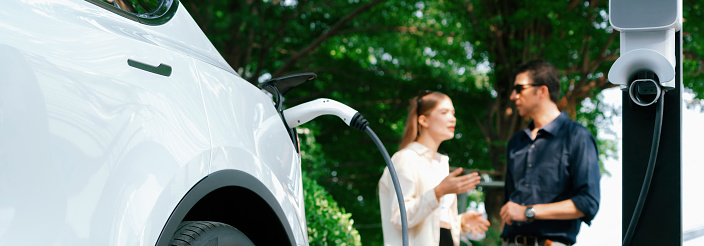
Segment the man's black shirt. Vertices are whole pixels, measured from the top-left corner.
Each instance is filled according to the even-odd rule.
[[[527,128],[513,136],[508,144],[505,189],[505,202],[511,201],[525,206],[537,204],[547,204],[571,199],[575,205],[585,216],[579,219],[567,220],[542,220],[536,219],[531,222],[513,222],[513,225],[505,224],[502,237],[531,236],[557,238],[561,241],[574,244],[582,221],[589,225],[597,212],[600,200],[600,171],[598,161],[598,152],[595,138],[586,128],[570,119],[564,111],[556,119],[538,131],[535,140],[531,136],[533,121]]]

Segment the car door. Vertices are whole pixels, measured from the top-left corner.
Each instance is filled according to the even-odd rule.
[[[191,56],[161,46],[150,37],[161,28],[116,14],[120,10],[110,10],[87,1],[29,1],[4,0],[0,14],[0,95],[0,245],[127,245],[154,244],[144,241],[145,234],[154,234],[148,224],[167,220],[170,210],[153,210],[158,201],[179,201],[174,191],[187,189],[208,173],[210,159],[210,136],[198,80]]]

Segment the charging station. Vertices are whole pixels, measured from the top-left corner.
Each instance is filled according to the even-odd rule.
[[[609,70],[609,79],[612,83],[620,85],[622,91],[622,113],[623,125],[622,154],[622,200],[622,231],[623,245],[683,245],[682,212],[682,88],[682,0],[609,0],[609,19],[612,27],[620,32],[620,57]]]

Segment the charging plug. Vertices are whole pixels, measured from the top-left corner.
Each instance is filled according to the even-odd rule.
[[[348,125],[353,127],[363,132],[369,124],[365,118],[355,110],[348,106],[334,100],[322,98],[323,99],[318,99],[298,105],[283,112],[287,123],[289,127],[294,128],[322,115],[334,115],[338,117]]]

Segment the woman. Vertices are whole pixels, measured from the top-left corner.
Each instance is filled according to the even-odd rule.
[[[476,172],[458,177],[462,172],[462,168],[449,172],[448,157],[436,152],[442,141],[453,139],[456,121],[454,108],[449,97],[441,92],[423,91],[411,100],[404,133],[399,151],[393,155],[392,160],[398,176],[404,198],[408,222],[410,245],[427,246],[459,245],[460,234],[470,231],[476,234],[486,230],[490,223],[477,212],[469,212],[458,215],[456,193],[463,193],[475,188],[481,179]],[[379,191],[384,239],[385,245],[402,245],[402,238],[400,212],[393,184],[387,168],[379,181]]]

